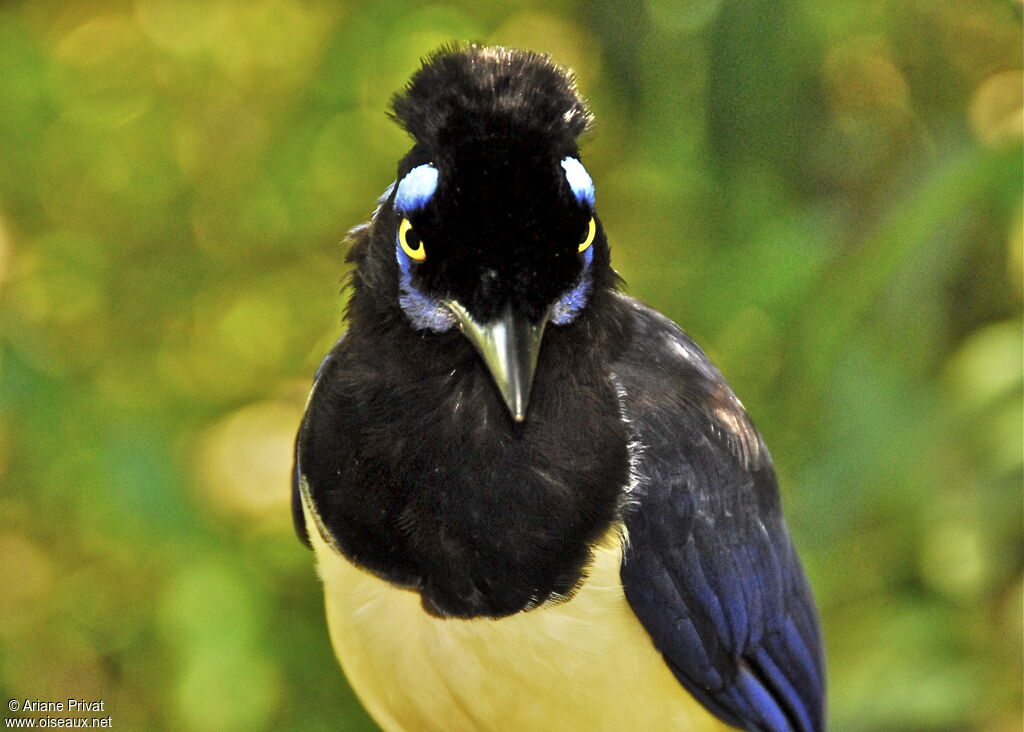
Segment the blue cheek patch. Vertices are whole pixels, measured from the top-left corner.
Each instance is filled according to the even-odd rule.
[[[578,283],[557,301],[552,309],[550,317],[551,322],[557,325],[566,325],[572,322],[589,301],[593,285],[591,270],[591,266],[593,258],[593,246],[584,251],[584,270]]]
[[[449,310],[415,288],[411,287],[402,287],[398,302],[414,328],[418,330],[429,330],[440,333],[445,332],[452,328],[455,323],[454,317]]]
[[[561,162],[561,166],[565,172],[566,178],[575,197],[580,204],[586,204],[593,209],[595,198],[595,191],[593,182],[589,174],[579,160],[568,155]]]
[[[397,255],[400,271],[399,294],[399,304],[412,325],[416,330],[430,330],[436,332],[445,332],[455,325],[455,319],[451,312],[438,301],[419,290],[413,283],[409,258],[399,249]]]
[[[395,198],[395,208],[403,213],[409,213],[423,208],[430,200],[437,188],[439,174],[437,169],[429,164],[423,164],[412,169],[398,183]]]
[[[436,332],[445,332],[455,325],[455,319],[451,312],[438,301],[419,290],[412,282],[412,262],[396,241],[396,258],[400,269],[399,288],[399,304],[412,325],[416,330],[430,330]]]

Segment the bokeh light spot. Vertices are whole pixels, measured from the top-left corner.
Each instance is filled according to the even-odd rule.
[[[93,18],[81,24],[61,39],[56,49],[54,92],[64,114],[76,121],[108,128],[119,126],[141,115],[154,102],[149,51],[142,35],[128,16],[108,14]]]
[[[211,428],[203,438],[199,466],[202,477],[202,495],[214,507],[226,513],[250,518],[271,519],[288,515],[289,489],[295,433],[302,415],[303,397],[297,392],[295,398],[289,401],[279,400],[255,403],[233,413]]]
[[[970,102],[969,115],[972,129],[980,141],[989,147],[997,147],[1019,139],[1024,135],[1024,70],[1011,70],[992,75],[979,86]]]
[[[10,267],[13,254],[13,246],[6,226],[2,217],[0,217],[0,291],[2,291],[4,283],[7,277]]]
[[[260,624],[268,612],[251,580],[228,562],[207,555],[202,561],[182,567],[167,587],[159,612],[161,627],[167,642],[177,655],[180,668],[175,698],[176,711],[185,729],[211,731],[260,728],[276,708],[280,694],[280,677],[259,650]]]
[[[895,63],[884,41],[877,37],[857,37],[833,48],[826,57],[824,70],[831,94],[831,101],[838,115],[843,116],[867,113],[887,113],[902,116],[909,110],[907,85],[904,76]]]
[[[963,521],[949,521],[931,528],[925,538],[920,557],[921,573],[930,584],[948,595],[962,599],[969,599],[984,589],[990,573],[990,563],[987,558],[982,537],[976,526]]]
[[[0,595],[0,618],[9,618],[12,613],[29,611],[39,606],[54,588],[56,572],[53,560],[40,548],[26,536],[11,532],[0,533],[0,556],[3,560],[0,564],[0,587],[4,588]]]
[[[948,365],[950,390],[959,401],[962,409],[979,412],[987,409],[1000,399],[1013,393],[1024,380],[1024,365],[1020,356],[1024,351],[1024,336],[1021,332],[1018,322],[1010,321],[989,326],[973,335],[962,347]]]
[[[158,46],[182,54],[193,54],[213,46],[229,21],[225,3],[218,0],[138,0],[135,4],[135,15],[143,32]]]
[[[104,273],[108,263],[108,251],[102,242],[94,237],[65,231],[56,231],[34,241],[18,259],[16,276],[11,284],[11,292],[15,308],[30,319],[59,324],[79,323],[95,314],[104,304]]]
[[[258,619],[264,611],[257,599],[257,594],[240,571],[216,555],[209,553],[195,563],[182,566],[168,583],[160,605],[159,616],[161,628],[168,640],[183,653],[220,652],[229,653],[248,646],[258,635]]]
[[[199,656],[187,663],[177,683],[176,705],[182,728],[199,732],[228,732],[271,728],[268,722],[278,706],[281,695],[281,682],[280,675],[269,660],[255,650],[249,649],[236,654],[212,654]]]
[[[1007,252],[1008,267],[1007,268],[1011,286],[1015,289],[1018,297],[1024,292],[1024,206],[1018,206],[1016,213],[1011,222],[1009,232]]]

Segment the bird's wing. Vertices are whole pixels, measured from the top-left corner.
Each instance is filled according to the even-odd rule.
[[[313,549],[308,535],[305,518],[303,511],[300,483],[301,472],[298,449],[298,437],[297,435],[293,456],[292,484],[291,495],[291,508],[294,528],[299,539],[308,548]],[[321,376],[326,366],[334,357],[346,336],[347,332],[342,334],[331,350],[323,359],[317,369],[307,401],[307,406],[312,399]]]
[[[625,515],[628,542],[621,574],[628,602],[679,681],[713,713],[728,723],[745,729],[775,732],[816,732],[823,729],[824,686],[821,644],[813,598],[783,520],[771,458],[738,400],[701,350],[675,324],[635,301],[624,301],[633,310],[634,334],[632,344],[613,367],[625,419],[629,419],[634,443],[634,478]]]

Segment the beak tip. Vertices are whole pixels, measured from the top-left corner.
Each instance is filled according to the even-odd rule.
[[[444,302],[458,321],[461,332],[467,337],[479,354],[493,379],[513,421],[519,425],[525,421],[530,390],[546,319],[538,323],[533,323],[509,304],[493,319],[484,323],[478,322],[457,300],[451,299]]]
[[[527,411],[527,401],[524,394],[519,394],[515,395],[505,395],[505,402],[510,415],[515,423],[520,424],[526,420]]]

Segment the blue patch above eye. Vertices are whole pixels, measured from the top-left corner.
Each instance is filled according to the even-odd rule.
[[[412,169],[398,183],[395,198],[395,208],[404,213],[409,213],[420,209],[427,204],[437,188],[439,174],[437,169],[429,164],[423,164]]]
[[[595,200],[595,191],[593,182],[589,174],[579,160],[568,155],[561,162],[561,166],[565,172],[566,178],[579,204],[587,203],[592,208]]]

